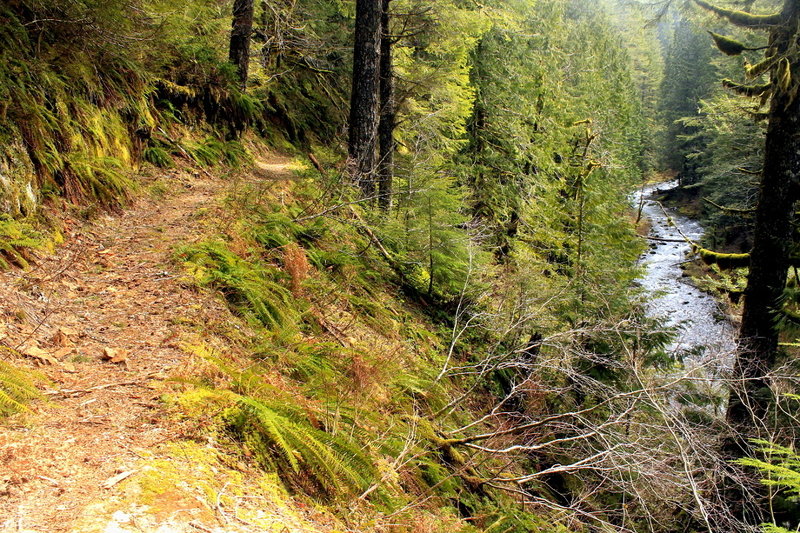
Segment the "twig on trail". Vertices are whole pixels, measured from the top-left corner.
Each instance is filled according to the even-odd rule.
[[[223,523],[228,524],[230,520],[225,512],[222,507],[221,499],[229,483],[225,483],[216,496],[216,502],[215,509],[219,516],[223,519]]]
[[[137,472],[137,470],[128,470],[120,473],[108,479],[99,486],[105,489],[109,489],[113,487]]]
[[[146,377],[146,378],[134,381],[110,383],[96,386],[85,389],[65,389],[54,391],[48,391],[43,394],[53,396],[63,395],[69,397],[75,397],[83,394],[87,394],[95,391],[120,386],[132,386],[139,385],[151,376]]]
[[[213,530],[203,525],[196,522],[197,521],[193,521],[188,523],[190,526],[201,531],[208,533],[213,533]]]

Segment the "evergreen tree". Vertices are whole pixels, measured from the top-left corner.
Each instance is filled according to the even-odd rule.
[[[354,181],[360,186],[363,196],[369,198],[375,196],[376,149],[379,118],[380,51],[382,4],[381,0],[357,0],[356,5],[355,35],[353,65],[352,86],[350,105],[349,139],[348,150],[352,174]]]
[[[754,229],[754,240],[743,311],[739,348],[734,368],[726,419],[738,434],[725,442],[724,452],[734,458],[746,456],[750,451],[745,438],[756,436],[764,424],[773,401],[768,376],[777,359],[779,334],[775,319],[786,284],[797,183],[800,178],[800,155],[795,140],[800,137],[800,101],[797,97],[800,86],[800,53],[797,48],[800,19],[800,0],[785,0],[780,12],[767,15],[757,15],[713,5],[703,0],[695,0],[696,4],[725,19],[733,25],[766,32],[769,42],[763,61],[747,67],[747,76],[756,83],[752,85],[728,84],[736,91],[743,94],[760,94],[770,98],[764,156]],[[751,521],[760,520],[759,509],[746,509],[739,490],[735,487],[729,493],[728,504],[736,515]],[[728,55],[740,55],[747,47],[731,38],[713,36],[717,46]],[[757,81],[763,76],[769,76],[766,83]]]
[[[385,210],[391,206],[393,187],[394,159],[395,144],[394,139],[394,131],[396,124],[396,116],[393,64],[392,59],[393,37],[390,30],[390,0],[382,0],[382,21],[380,71],[380,113],[378,130],[379,150],[378,162],[379,206]]]
[[[250,49],[251,38],[253,31],[254,5],[254,0],[234,0],[232,28],[231,33],[229,51],[229,56],[230,62],[236,66],[237,72],[241,87],[245,88],[247,81],[249,69]]]
[[[666,168],[675,171],[682,185],[696,183],[700,177],[697,168],[700,163],[696,157],[688,157],[693,154],[702,153],[708,138],[697,134],[699,128],[692,122],[687,122],[683,119],[699,117],[700,101],[710,95],[716,75],[711,63],[711,48],[708,44],[708,35],[698,29],[693,22],[681,18],[675,25],[673,38],[666,54],[664,79],[660,90],[661,98],[660,104],[662,120],[666,129],[663,150],[664,157],[663,164]]]

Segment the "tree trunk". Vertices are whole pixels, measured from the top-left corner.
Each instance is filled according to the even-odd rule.
[[[745,296],[737,357],[734,366],[726,418],[735,433],[723,443],[723,453],[727,459],[737,459],[752,453],[747,439],[765,436],[760,430],[765,426],[768,412],[773,401],[767,376],[774,366],[778,352],[779,332],[775,324],[776,313],[780,307],[788,271],[796,187],[800,178],[800,152],[797,145],[800,140],[800,99],[792,95],[790,90],[777,87],[778,81],[772,73],[776,88],[770,107],[765,149],[765,163],[761,181],[754,230],[754,242],[750,260],[750,268]],[[770,39],[780,54],[784,54],[793,41],[800,11],[800,1],[787,0],[784,9],[785,22],[773,30]],[[754,525],[762,518],[757,509],[747,509],[743,492],[734,479],[732,490],[728,490],[726,495],[734,515]],[[797,57],[791,57],[792,78],[800,75]]]
[[[382,30],[380,46],[380,112],[378,132],[379,146],[378,172],[379,194],[379,206],[386,211],[392,206],[394,154],[395,146],[393,135],[396,123],[394,93],[393,67],[391,52],[392,45],[389,24],[389,5],[391,0],[382,0],[382,15],[381,22]]]
[[[381,0],[356,0],[356,11],[354,57],[349,130],[349,154],[352,178],[361,187],[364,197],[375,197],[376,148],[377,140],[381,26]]]
[[[229,61],[237,67],[237,72],[241,88],[244,89],[246,85],[248,74],[250,47],[250,43],[252,34],[254,13],[254,0],[234,0],[232,28],[230,40],[229,55]]]
[[[800,137],[800,100],[788,91],[777,89],[771,103],[765,150],[765,163],[761,181],[754,230],[754,240],[744,304],[739,346],[727,415],[727,419],[734,427],[750,433],[763,421],[771,402],[766,374],[771,370],[777,355],[779,333],[775,325],[775,317],[786,282],[789,260],[796,186],[800,179],[800,153],[797,148]],[[798,18],[798,2],[791,0],[787,22],[777,29],[773,41],[782,54],[792,41]],[[800,75],[796,57],[792,66],[793,77]]]

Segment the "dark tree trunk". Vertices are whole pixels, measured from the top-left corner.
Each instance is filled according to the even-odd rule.
[[[775,317],[786,282],[789,260],[796,186],[800,179],[800,100],[784,90],[776,89],[770,108],[765,150],[765,163],[761,181],[754,230],[754,240],[740,332],[739,351],[735,365],[727,419],[735,427],[751,434],[764,419],[771,402],[766,376],[773,366],[777,354],[779,333],[775,324]],[[793,39],[798,18],[798,7],[790,7],[786,22],[776,29],[772,40],[783,54]],[[800,75],[796,57],[792,69],[793,76]],[[799,2],[786,2],[794,6]]]
[[[380,112],[378,132],[379,146],[378,172],[379,194],[379,206],[386,211],[391,206],[393,187],[394,155],[395,145],[393,135],[396,123],[395,110],[393,68],[391,52],[392,44],[389,25],[389,5],[391,0],[382,0],[382,16],[381,20],[382,32],[380,46]]]
[[[368,198],[375,196],[376,146],[377,142],[381,26],[381,0],[356,0],[356,11],[354,57],[349,130],[349,154],[352,178],[361,187],[363,195]]]
[[[254,0],[234,0],[232,28],[230,40],[229,55],[229,61],[236,66],[241,88],[244,89],[246,85],[248,74],[251,36],[252,36],[254,12]]]
[[[754,229],[754,240],[744,304],[738,351],[734,367],[726,416],[734,433],[723,442],[725,459],[734,460],[752,454],[748,439],[765,436],[760,430],[766,425],[768,412],[773,401],[768,376],[775,364],[778,353],[779,332],[775,321],[787,279],[797,185],[800,177],[800,99],[791,94],[791,89],[780,88],[773,73],[773,82],[777,83],[770,107],[765,149],[765,162],[761,182]],[[798,0],[787,0],[784,9],[785,21],[771,31],[770,40],[782,55],[794,41],[800,8]],[[737,517],[755,525],[763,518],[758,505],[748,505],[738,480],[733,480],[726,491],[729,507]],[[800,75],[797,55],[791,58],[792,78]]]

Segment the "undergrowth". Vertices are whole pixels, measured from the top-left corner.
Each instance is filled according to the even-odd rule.
[[[36,387],[35,383],[40,377],[35,373],[17,368],[9,363],[0,360],[0,417],[6,416],[28,410],[27,403],[32,400],[43,397]]]
[[[147,0],[140,9],[132,10],[126,2],[89,0],[85,2],[23,0],[0,6],[0,193],[7,214],[30,215],[49,197],[62,197],[75,204],[95,203],[112,208],[124,202],[134,183],[128,176],[143,160],[163,169],[172,166],[170,151],[189,158],[200,166],[226,165],[237,166],[249,159],[237,137],[264,110],[258,100],[240,91],[234,70],[215,40],[229,31],[226,13],[203,2],[187,2],[183,11],[158,0]]]
[[[178,254],[179,258],[187,263],[189,271],[199,284],[213,287],[222,293],[229,304],[237,313],[252,319],[269,328],[275,328],[288,324],[296,313],[293,308],[292,295],[278,280],[281,276],[281,272],[273,267],[246,261],[229,250],[223,241],[209,241],[181,249]]]
[[[42,234],[34,228],[32,224],[21,220],[16,220],[7,215],[0,215],[0,269],[4,270],[13,265],[23,268],[27,268],[32,258],[33,250],[43,247],[44,241]]]
[[[367,237],[356,232],[349,222],[336,217],[304,217],[301,200],[313,198],[318,192],[299,182],[292,202],[279,207],[264,189],[247,185],[223,202],[226,224],[213,224],[223,232],[179,250],[176,258],[183,263],[192,283],[218,291],[234,314],[244,318],[253,330],[253,338],[243,339],[241,356],[213,350],[202,339],[184,347],[203,363],[176,402],[190,419],[212,416],[211,430],[236,453],[266,471],[276,473],[291,492],[335,508],[354,523],[366,520],[364,530],[411,531],[406,526],[379,527],[382,523],[413,524],[425,518],[425,531],[569,531],[550,520],[514,509],[515,500],[501,493],[490,494],[478,479],[472,457],[444,444],[443,428],[461,425],[471,418],[463,409],[455,409],[452,415],[436,417],[458,393],[458,383],[437,379],[448,333],[404,297],[397,274],[373,250]]]

